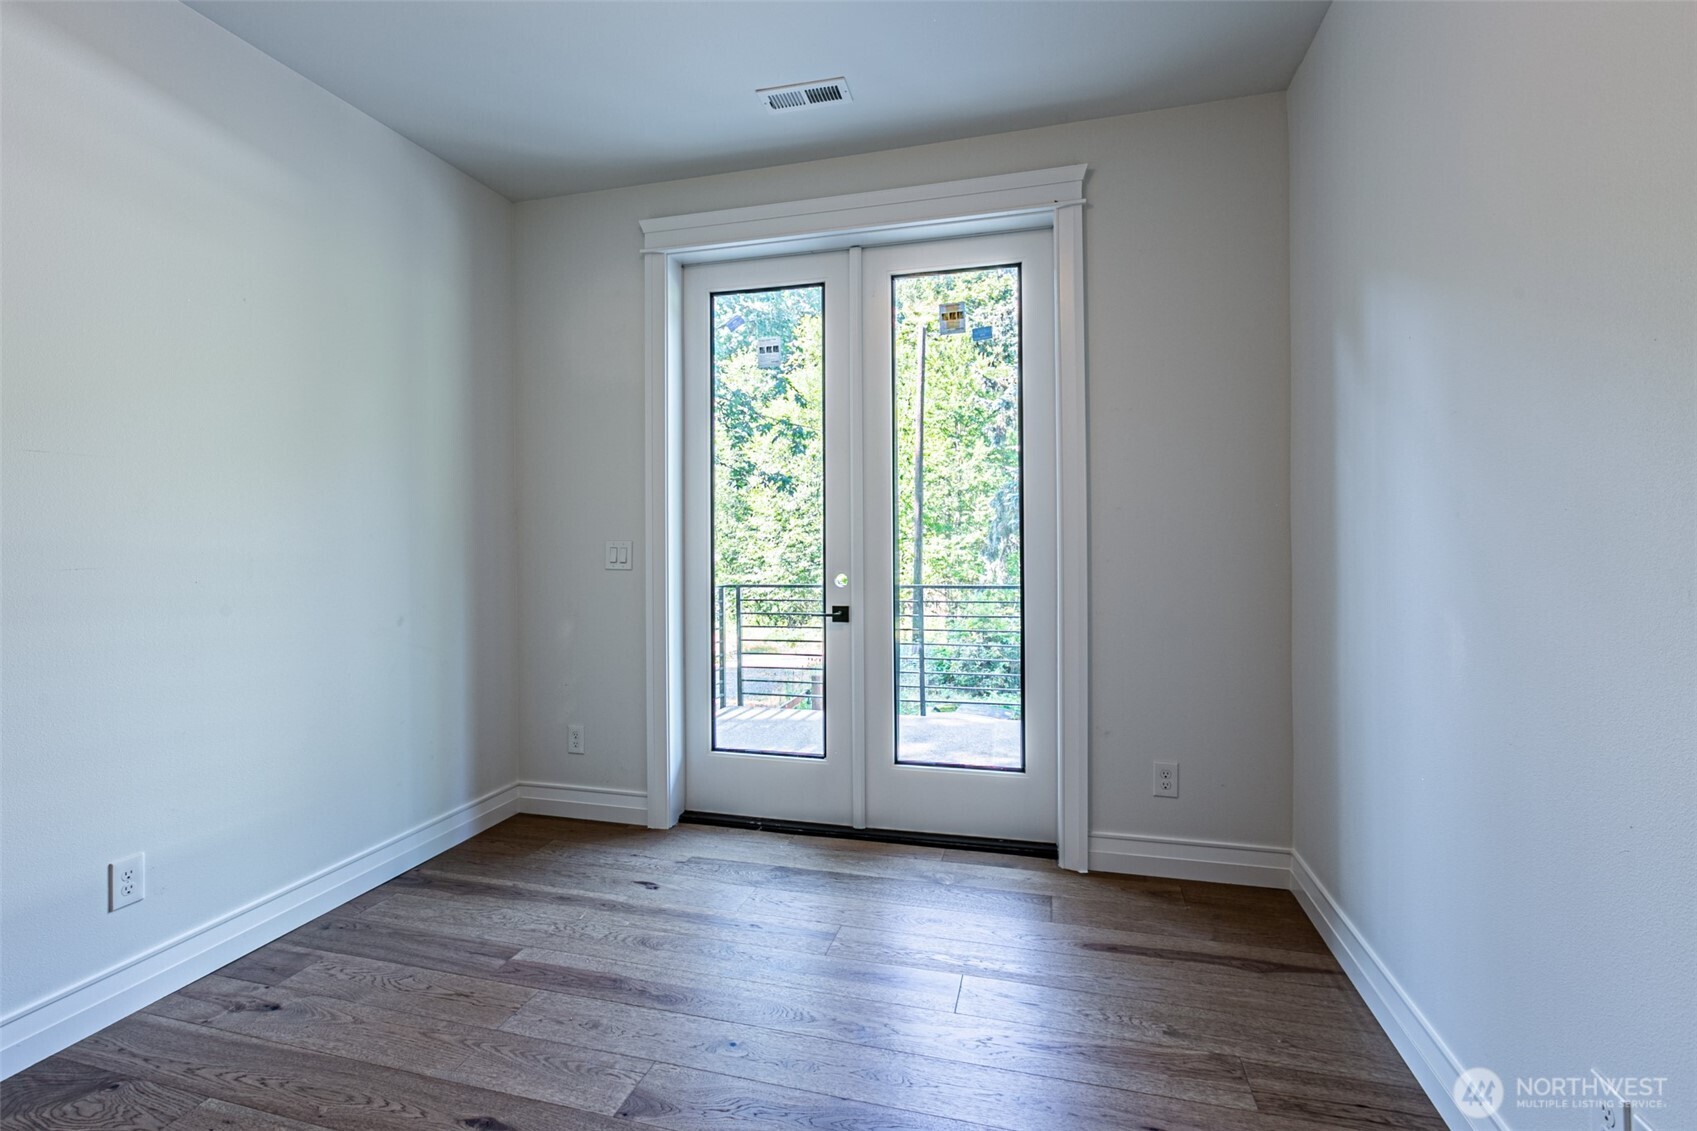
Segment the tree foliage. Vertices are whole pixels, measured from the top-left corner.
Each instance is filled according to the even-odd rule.
[[[820,584],[823,572],[824,464],[822,287],[722,294],[714,299],[713,519],[716,584]],[[762,338],[779,338],[782,362],[778,368],[759,369],[754,345]]]
[[[1020,579],[1020,443],[1018,274],[1012,267],[901,277],[894,285],[894,462],[898,583],[906,585],[914,578],[919,326],[928,325],[924,402],[923,580],[929,584],[1016,584]],[[822,287],[719,294],[714,301],[713,517],[716,584],[816,584],[822,577],[824,433]],[[989,326],[990,340],[974,341],[971,333],[941,336],[936,331],[940,304],[964,302],[968,327]],[[759,369],[754,348],[758,339],[775,337],[781,342],[782,364],[776,369]]]
[[[895,281],[894,387],[897,563],[899,582],[907,585],[915,577],[915,455],[918,444],[919,328],[927,327],[923,417],[923,557],[920,574],[925,584],[983,585],[1014,584],[1020,580],[1020,446],[1018,273],[1013,267],[908,276]],[[976,342],[970,333],[942,336],[937,333],[939,307],[949,302],[964,302],[967,327],[988,326],[993,337]]]

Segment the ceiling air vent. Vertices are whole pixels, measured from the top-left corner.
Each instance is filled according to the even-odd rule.
[[[765,88],[756,91],[757,95],[768,109],[775,112],[795,110],[820,105],[850,101],[851,97],[846,81],[843,76],[804,83]]]

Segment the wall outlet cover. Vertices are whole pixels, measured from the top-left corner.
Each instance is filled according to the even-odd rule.
[[[1153,795],[1163,797],[1175,797],[1179,796],[1178,763],[1170,761],[1164,762],[1154,762]]]
[[[137,853],[112,862],[108,867],[109,912],[139,901],[145,897],[145,854]]]
[[[1632,1131],[1634,1127],[1630,1103],[1625,1102],[1612,1095],[1605,1095],[1592,1109],[1592,1131]]]

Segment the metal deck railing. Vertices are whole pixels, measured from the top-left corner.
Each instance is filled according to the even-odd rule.
[[[902,714],[927,714],[934,708],[979,707],[1017,718],[1021,712],[1023,659],[1021,588],[1017,585],[937,585],[900,586],[895,591],[898,709]],[[811,710],[823,709],[824,621],[818,616],[826,603],[823,586],[730,584],[716,587],[714,611],[714,687],[718,707],[757,706]]]
[[[1023,660],[1021,590],[1017,585],[927,585],[897,587],[896,599],[898,710],[903,714],[927,714],[934,707],[993,707],[1017,718],[1021,709]]]

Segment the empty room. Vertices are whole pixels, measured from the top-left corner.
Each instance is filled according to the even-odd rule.
[[[1697,1131],[1697,1],[1011,0],[0,0],[0,1131],[1340,1131]]]

